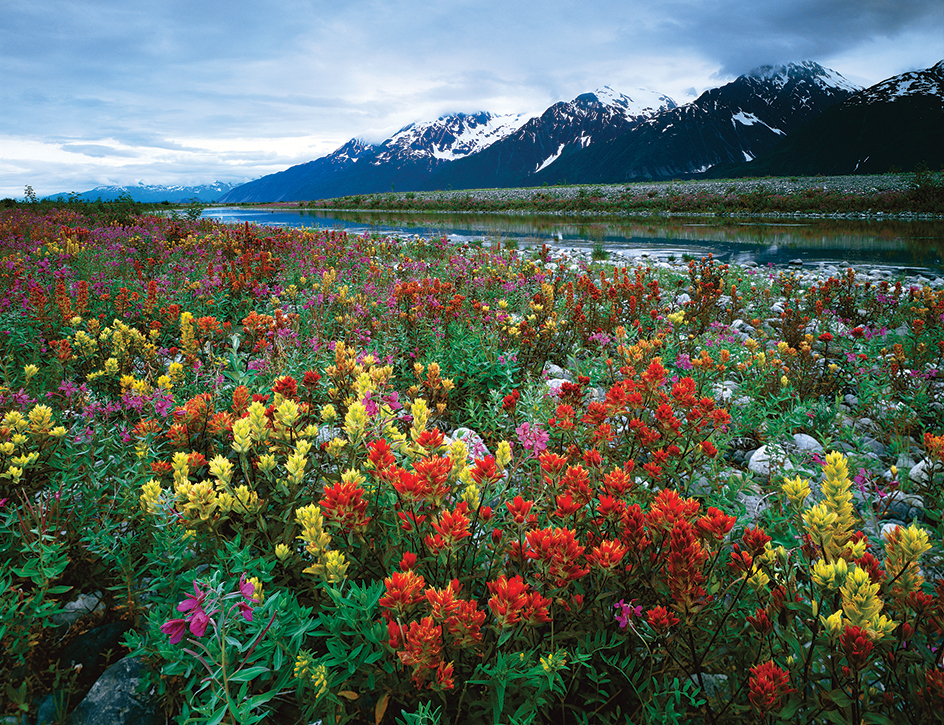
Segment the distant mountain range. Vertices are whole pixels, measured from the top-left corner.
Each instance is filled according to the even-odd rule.
[[[139,201],[216,201],[224,203],[302,201],[384,192],[605,183],[682,178],[717,178],[765,175],[780,176],[882,173],[895,169],[909,171],[923,163],[933,170],[944,167],[944,60],[929,69],[901,74],[862,90],[836,72],[809,61],[760,67],[681,106],[664,94],[641,89],[625,95],[607,87],[554,104],[539,116],[452,113],[432,121],[412,123],[377,145],[355,138],[328,155],[240,185],[102,187],[80,194],[80,198],[104,200],[126,194]]]
[[[202,202],[211,203],[238,186],[237,184],[218,182],[197,186],[161,185],[146,185],[142,183],[128,186],[100,186],[82,193],[68,192],[61,192],[43,197],[49,199],[74,197],[84,201],[112,201],[126,195],[137,202],[158,203],[165,201],[173,203],[186,203],[196,199]]]

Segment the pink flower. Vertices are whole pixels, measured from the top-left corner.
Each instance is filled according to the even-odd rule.
[[[192,612],[188,618],[189,622],[189,627],[192,634],[197,637],[202,637],[205,633],[210,621],[209,617],[201,608]]]
[[[193,584],[195,595],[189,595],[181,602],[177,605],[177,611],[181,612],[185,612],[193,610],[198,610],[202,611],[202,606],[206,596],[206,592],[201,592],[196,581],[194,581]]]
[[[161,631],[170,636],[170,645],[177,645],[182,639],[187,627],[185,619],[171,619],[160,627]]]
[[[255,586],[252,582],[247,580],[245,573],[242,573],[238,585],[240,592],[245,599],[251,600],[254,592]]]
[[[237,606],[240,614],[244,617],[247,622],[252,622],[253,618],[253,614],[251,606],[244,602],[239,602]]]

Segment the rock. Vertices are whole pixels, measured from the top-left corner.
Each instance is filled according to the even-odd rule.
[[[546,375],[548,379],[561,379],[573,382],[573,377],[571,373],[559,366],[553,363],[547,362],[544,367],[543,372]]]
[[[823,446],[813,437],[803,433],[798,433],[793,435],[794,442],[798,451],[823,452],[824,450]]]
[[[147,670],[142,658],[128,656],[109,668],[96,682],[88,694],[79,704],[69,717],[67,721],[69,725],[158,725],[164,722],[164,718],[160,711],[158,696],[154,690],[142,693],[138,691]]]
[[[843,402],[851,409],[856,409],[859,405],[859,401],[857,396],[851,394],[847,394],[843,396]]]
[[[558,398],[560,389],[564,383],[573,382],[572,380],[568,380],[564,378],[549,378],[546,382],[549,388],[551,395]]]
[[[929,477],[928,467],[930,463],[928,459],[924,459],[911,468],[909,472],[909,478],[912,482],[919,483],[928,483]]]
[[[745,507],[745,513],[746,517],[752,520],[756,520],[771,506],[767,497],[747,494],[740,492],[737,497],[738,501]]]
[[[884,444],[872,437],[867,437],[861,442],[860,449],[874,454],[880,457],[886,455],[887,450]]]
[[[104,611],[105,605],[101,590],[91,593],[79,594],[75,599],[65,604],[62,612],[49,617],[58,626],[67,628],[71,626],[83,616],[95,612]]]
[[[767,478],[771,475],[772,455],[776,460],[776,465],[784,470],[791,470],[795,467],[787,457],[782,448],[764,445],[759,448],[752,454],[748,463],[748,469],[756,475],[762,478]]]
[[[71,667],[81,664],[83,675],[99,667],[103,669],[104,665],[98,665],[98,661],[103,654],[110,650],[114,651],[121,647],[123,634],[130,629],[130,624],[126,622],[110,622],[96,627],[77,637],[59,651],[58,655],[60,667]],[[95,677],[102,673],[96,672]]]

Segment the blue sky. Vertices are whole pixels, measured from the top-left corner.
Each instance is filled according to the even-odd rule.
[[[354,136],[380,141],[407,123],[457,111],[537,114],[555,102],[607,85],[630,96],[636,87],[669,94],[680,104],[761,64],[814,60],[864,87],[901,72],[929,67],[944,57],[944,4],[937,0],[716,0],[622,1],[554,0],[452,0],[242,1],[151,0],[146,3],[106,0],[0,0],[0,197],[21,196],[27,183],[40,194],[90,189],[100,184],[242,182],[322,156]]]

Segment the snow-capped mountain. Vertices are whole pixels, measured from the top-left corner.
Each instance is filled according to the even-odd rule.
[[[689,104],[662,112],[604,144],[597,144],[573,154],[538,172],[533,179],[534,183],[567,181],[571,183],[616,182],[636,180],[674,178],[700,175],[715,167],[745,162],[770,149],[792,131],[830,106],[843,101],[855,92],[855,87],[838,73],[810,61],[799,64],[760,67],[728,84],[708,91]]]
[[[373,165],[430,159],[441,161],[452,161],[483,150],[516,130],[528,120],[523,114],[495,115],[485,112],[473,114],[458,114],[443,116],[435,121],[410,124],[382,143],[376,154],[369,162]]]
[[[750,163],[724,170],[724,174],[751,175],[823,175],[884,173],[893,168],[909,171],[922,164],[933,170],[944,166],[944,60],[928,69],[903,73],[862,90],[810,120],[769,151]]]
[[[377,147],[360,139],[354,138],[326,156],[290,168],[284,171],[268,175],[234,188],[219,199],[220,203],[251,203],[311,199],[324,197],[322,190],[336,178],[364,158],[369,157],[375,152]]]
[[[555,103],[540,116],[530,119],[517,130],[481,152],[444,167],[430,177],[424,188],[466,188],[529,185],[534,175],[554,164],[562,157],[595,144],[603,144],[648,119],[677,106],[669,96],[645,90],[634,91],[632,96],[623,95],[606,86],[594,92],[582,94],[571,101]]]
[[[474,114],[460,113],[442,116],[434,121],[409,124],[381,143],[374,146],[354,138],[329,155],[256,180],[235,189],[221,200],[226,203],[306,200],[356,194],[418,189],[435,169],[450,162],[481,151],[520,127],[527,119],[521,115],[497,115],[481,112]]]
[[[217,181],[209,184],[193,186],[171,185],[147,185],[141,182],[135,185],[124,186],[108,185],[95,187],[91,190],[79,193],[71,192],[61,192],[44,197],[50,199],[74,197],[84,201],[111,201],[126,196],[137,202],[158,203],[165,201],[176,203],[188,202],[194,199],[204,202],[214,202],[239,185]]]
[[[930,68],[925,70],[907,72],[885,80],[858,93],[847,101],[847,106],[854,106],[878,103],[889,103],[907,97],[927,96],[940,98],[944,98],[944,59]]]

